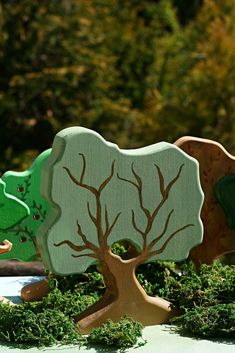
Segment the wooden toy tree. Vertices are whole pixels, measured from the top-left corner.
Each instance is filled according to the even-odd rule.
[[[227,181],[231,179],[235,172],[235,157],[228,153],[222,145],[212,140],[186,136],[176,141],[174,144],[180,148],[189,155],[198,160],[200,166],[199,170],[201,183],[205,198],[203,204],[201,216],[204,227],[204,233],[203,242],[190,251],[190,257],[198,268],[202,263],[210,264],[217,258],[227,253],[235,252],[235,231],[230,227],[231,223],[231,212],[224,203],[222,194],[224,186],[227,190]],[[218,200],[216,196],[216,185],[220,185],[217,190]],[[230,198],[233,196],[230,189]],[[224,180],[221,184],[222,178]],[[221,199],[221,205],[219,202]],[[225,206],[225,210],[222,208]]]
[[[202,226],[199,216],[203,197],[198,179],[198,163],[174,146],[166,143],[161,143],[135,150],[120,150],[117,146],[107,142],[95,132],[79,127],[62,130],[55,138],[51,154],[42,172],[44,197],[51,203],[51,210],[38,235],[38,239],[42,257],[47,269],[61,275],[83,272],[93,263],[97,263],[105,279],[106,291],[102,298],[94,305],[77,317],[78,326],[83,332],[87,332],[92,328],[101,324],[110,318],[116,321],[126,315],[147,325],[165,322],[175,313],[169,302],[158,297],[154,298],[147,295],[137,280],[135,274],[136,267],[142,263],[158,259],[179,260],[186,258],[191,247],[202,241]],[[125,260],[111,252],[111,246],[115,241],[127,240],[136,250],[136,255],[132,258]]]
[[[1,226],[0,233],[1,235],[7,237],[13,245],[13,248],[11,252],[1,256],[1,259],[17,259],[25,261],[34,260],[38,251],[36,239],[37,230],[44,220],[47,212],[48,204],[45,199],[43,199],[40,193],[41,169],[50,154],[50,150],[47,150],[39,155],[29,169],[23,172],[16,172],[8,171],[1,177],[6,186],[6,192],[12,195],[22,201],[22,203],[26,204],[30,210],[28,217],[24,218],[16,225],[12,224],[8,229],[4,229]],[[9,209],[9,214],[13,215],[15,209]]]
[[[6,192],[6,186],[4,182],[0,178],[0,229],[2,233],[9,229],[13,227],[17,227],[17,224],[27,217],[29,215],[30,211],[26,204],[21,201],[15,197],[7,193]],[[12,249],[12,243],[2,237],[1,236],[0,253],[2,259],[2,254],[7,253]]]

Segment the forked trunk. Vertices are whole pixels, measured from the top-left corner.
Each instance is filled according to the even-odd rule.
[[[171,306],[170,302],[167,301],[158,297],[151,297],[147,295],[139,283],[135,275],[135,271],[137,263],[136,259],[124,260],[110,252],[105,255],[105,262],[102,263],[101,270],[104,276],[106,287],[105,293],[99,301],[79,315],[76,319],[77,326],[82,333],[89,333],[91,329],[101,325],[109,319],[113,320],[115,322],[119,321],[125,315],[141,323],[145,326],[159,324],[168,322],[170,318],[177,314],[176,310]]]

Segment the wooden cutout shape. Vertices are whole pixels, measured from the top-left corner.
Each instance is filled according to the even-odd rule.
[[[7,252],[11,251],[12,247],[12,243],[10,242],[6,239],[4,240],[0,243],[0,254],[3,254]]]
[[[235,157],[227,152],[222,145],[212,140],[205,139],[187,136],[185,136],[176,141],[175,144],[185,152],[198,160],[200,167],[200,175],[201,183],[205,198],[201,216],[204,226],[204,235],[202,244],[198,245],[190,251],[190,257],[198,268],[202,263],[211,264],[213,260],[227,253],[234,252],[235,250],[235,231],[228,227],[226,216],[215,195],[215,186],[222,177],[235,173]]]
[[[13,225],[6,230],[1,229],[0,231],[13,245],[12,251],[0,257],[3,259],[16,259],[24,261],[31,261],[35,259],[38,254],[37,244],[36,242],[37,230],[44,220],[49,206],[46,200],[42,198],[40,192],[41,170],[50,153],[50,149],[40,154],[35,160],[29,169],[23,172],[15,172],[9,171],[4,174],[2,178],[6,185],[6,191],[10,194],[16,197],[26,204],[30,210],[30,215],[26,218],[25,218],[15,226]]]
[[[190,249],[202,241],[202,223],[199,216],[203,199],[203,195],[200,187],[197,161],[188,156],[175,146],[167,143],[161,143],[135,150],[121,150],[115,145],[105,141],[101,136],[90,130],[78,126],[61,131],[55,138],[51,154],[42,172],[42,193],[51,205],[50,213],[39,231],[38,241],[45,266],[51,271],[60,275],[66,275],[85,271],[91,264],[98,263],[106,284],[106,292],[98,302],[76,318],[79,329],[85,333],[109,319],[117,321],[126,314],[145,325],[159,324],[168,321],[175,313],[169,302],[158,297],[154,298],[147,295],[136,279],[135,270],[138,265],[158,259],[181,260],[187,257]],[[133,258],[125,260],[111,252],[111,244],[124,239],[137,249],[137,253]]]

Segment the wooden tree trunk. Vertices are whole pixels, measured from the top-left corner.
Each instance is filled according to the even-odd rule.
[[[76,318],[77,326],[82,333],[89,333],[91,329],[101,325],[109,319],[110,319],[116,322],[126,315],[127,316],[141,323],[145,326],[159,324],[168,322],[170,318],[177,314],[176,309],[172,308],[170,302],[158,297],[149,297],[139,283],[135,275],[135,271],[137,263],[136,259],[124,260],[108,251],[104,256],[106,261],[102,263],[101,270],[104,276],[106,287],[106,291],[103,297],[96,303],[81,314]]]

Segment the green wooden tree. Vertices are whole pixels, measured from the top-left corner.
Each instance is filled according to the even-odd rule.
[[[47,268],[56,273],[62,275],[82,272],[94,263],[98,263],[106,284],[106,292],[100,301],[77,318],[79,328],[86,332],[110,318],[118,321],[125,313],[146,325],[166,322],[174,313],[168,302],[160,298],[148,297],[135,277],[135,269],[140,264],[157,259],[182,260],[188,256],[189,248],[202,241],[202,225],[199,215],[203,197],[199,182],[197,162],[175,146],[167,143],[161,143],[135,150],[121,150],[115,145],[107,142],[95,132],[79,127],[74,127],[62,131],[56,136],[50,157],[42,172],[44,196],[51,205],[51,211],[39,231],[38,238],[41,254]],[[137,254],[127,261],[112,253],[111,246],[114,242],[124,240],[135,246]]]
[[[6,191],[10,194],[18,198],[23,203],[27,205],[30,210],[30,214],[26,218],[22,218],[20,222],[13,224],[13,223],[8,227],[1,227],[0,232],[1,236],[7,237],[13,245],[12,251],[3,255],[1,258],[8,259],[13,258],[25,261],[34,260],[38,253],[37,242],[36,243],[37,230],[44,220],[48,210],[48,204],[46,200],[42,198],[40,192],[41,170],[50,153],[50,148],[39,155],[29,169],[23,172],[16,172],[8,171],[1,177],[6,186]]]

